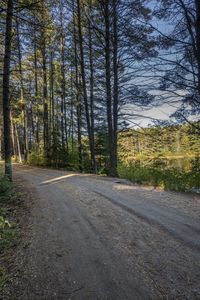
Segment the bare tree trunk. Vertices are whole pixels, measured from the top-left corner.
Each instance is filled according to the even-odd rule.
[[[20,145],[18,131],[16,124],[14,126],[16,139],[17,145],[17,150],[20,164],[21,162],[22,164],[22,159]]]
[[[65,53],[64,48],[65,44],[63,30],[63,19],[62,6],[62,2],[60,2],[60,19],[61,33],[61,37],[60,44],[61,48],[60,52],[61,58],[61,91],[62,89],[61,96],[61,134],[63,158],[64,158],[65,148],[65,141],[64,132],[65,134],[64,125],[64,116],[65,98],[65,85],[66,87],[65,80]]]
[[[3,108],[4,130],[4,145],[5,167],[5,175],[9,178],[7,179],[12,180],[12,172],[11,151],[11,137],[10,110],[10,89],[9,91],[10,83],[10,65],[11,51],[12,29],[13,6],[13,0],[7,0],[7,13],[6,20],[5,41],[4,66],[3,71]]]
[[[92,35],[90,18],[91,18],[91,0],[90,2],[89,9],[90,19],[89,17],[88,23],[88,27],[89,45],[89,55],[90,73],[90,113],[91,131],[91,138],[93,142],[93,148],[94,146],[94,108],[94,73],[93,62],[93,58],[92,39]],[[96,160],[95,163],[95,173],[97,173],[97,169]]]
[[[34,103],[30,102],[30,114],[31,128],[30,132],[31,132],[30,149],[31,151],[32,147],[32,146],[34,142],[35,132],[34,120],[33,109],[33,104]]]
[[[3,100],[1,96],[0,99],[0,162],[3,158],[3,105],[2,100]]]
[[[112,105],[111,84],[111,68],[110,55],[111,51],[110,40],[110,26],[111,26],[110,22],[110,18],[109,1],[105,1],[104,7],[105,27],[105,59],[106,79],[106,84],[107,104],[107,113],[108,133],[108,142],[109,162],[109,166],[108,175],[112,176],[116,176],[116,169],[114,155],[115,155],[113,145],[113,114]]]
[[[75,78],[76,96],[76,108],[77,122],[77,126],[78,144],[78,148],[79,166],[79,170],[82,171],[82,142],[81,123],[82,112],[81,105],[81,101],[79,87],[79,83],[78,64],[77,43],[76,32],[76,25],[75,21],[74,6],[73,9],[73,26],[74,50],[75,56],[74,54],[75,64]]]
[[[195,26],[196,34],[196,55],[198,70],[198,94],[200,97],[200,2],[199,0],[195,0],[196,12],[196,22]]]
[[[116,176],[117,174],[117,140],[118,120],[118,106],[119,88],[118,83],[119,85],[118,78],[118,37],[117,18],[118,20],[117,11],[117,0],[112,0],[113,16],[113,74],[114,78],[113,91],[113,154],[114,174],[112,175]]]
[[[70,119],[71,135],[72,151],[73,154],[74,150],[74,106],[73,95],[74,97],[73,92],[73,73],[71,68],[70,81],[71,95],[70,99],[71,97],[70,106],[70,117],[71,121]]]
[[[50,142],[51,146],[55,144],[54,138],[55,136],[54,132],[55,130],[55,112],[54,95],[54,60],[53,49],[51,49],[50,60],[50,107],[49,112],[50,124],[50,137],[51,135]]]
[[[16,147],[15,143],[14,130],[13,122],[12,118],[12,114],[10,112],[11,127],[11,134],[12,144],[12,148],[13,152],[12,150],[15,159],[16,161],[16,155],[17,157],[16,152]]]
[[[82,171],[83,169],[83,165],[82,148],[83,148],[82,145],[82,121],[81,123],[82,117],[82,108],[80,96],[79,89],[79,80],[78,75],[76,79],[76,84],[78,88],[78,92],[76,97],[77,105],[76,109],[77,115],[77,122],[78,140],[78,145],[79,163],[79,170]]]
[[[36,28],[34,28],[34,68],[35,86],[35,92],[36,110],[36,125],[35,136],[35,140],[38,147],[39,145],[39,117],[38,98],[38,74],[37,57],[37,47],[36,32]]]
[[[0,125],[0,162],[3,158],[3,142],[2,144],[3,136],[3,129]]]
[[[22,61],[21,49],[20,40],[19,29],[19,25],[18,21],[16,21],[17,27],[17,41],[18,51],[19,69],[20,76],[21,92],[21,99],[23,107],[23,112],[24,130],[24,159],[26,163],[28,159],[29,148],[28,141],[28,132],[27,115],[27,111],[26,102],[24,98],[24,89],[23,78],[22,69],[22,65],[21,61]]]
[[[44,127],[43,131],[44,147],[45,156],[47,159],[49,150],[48,143],[48,97],[47,82],[47,78],[46,59],[46,43],[44,33],[43,34],[42,59],[43,77],[43,123]]]
[[[89,108],[88,103],[86,86],[85,69],[84,55],[83,48],[83,43],[82,30],[81,19],[80,0],[77,0],[77,4],[78,20],[79,41],[80,51],[81,71],[82,83],[83,93],[83,97],[84,101],[86,118],[88,135],[89,141],[90,150],[92,162],[92,167],[94,172],[96,173],[97,171],[95,154],[94,149],[94,141],[92,137],[91,130],[90,117],[89,112]]]
[[[64,101],[64,121],[65,137],[66,153],[67,156],[68,154],[68,133],[67,118],[67,109],[66,98]]]

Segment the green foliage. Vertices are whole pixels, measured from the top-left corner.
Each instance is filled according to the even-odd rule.
[[[6,259],[6,254],[5,250],[8,249],[14,245],[15,245],[17,237],[17,228],[15,223],[10,221],[11,217],[11,214],[13,217],[13,202],[14,204],[16,198],[13,184],[9,181],[2,175],[0,175],[0,255],[2,254]],[[8,280],[8,276],[9,274],[6,270],[7,268],[0,267],[0,294],[2,289],[3,291],[4,286]],[[4,266],[4,258],[2,262]]]
[[[15,244],[16,232],[17,231],[13,228],[6,227],[4,228],[0,228],[0,253],[5,249],[9,248],[10,247],[14,244]]]
[[[37,151],[33,151],[29,154],[28,159],[28,163],[32,165],[39,166],[45,166],[46,164],[45,158],[43,152],[39,152],[39,154]]]
[[[68,157],[67,164],[67,169],[70,170],[79,170],[79,163],[78,163],[79,161],[77,149],[74,149],[74,151],[71,151],[71,149],[68,153],[67,159]]]
[[[13,184],[9,181],[3,176],[1,174],[0,179],[0,229],[0,253],[6,248],[10,247],[14,242],[14,239],[16,235],[16,231],[14,227],[14,225],[13,227],[8,219],[8,208],[7,206],[14,197],[14,191]]]
[[[157,187],[161,187],[167,190],[182,191],[191,191],[195,189],[200,189],[200,173],[192,171],[185,172],[174,168],[172,169],[164,169],[153,167],[143,167],[134,165],[126,166],[120,163],[118,170],[120,176],[128,179],[135,183],[151,185]]]
[[[7,280],[7,278],[6,271],[2,268],[0,268],[0,291],[1,291],[5,284]]]
[[[7,219],[3,216],[0,215],[0,230],[3,229],[10,228],[11,226],[11,225]]]
[[[159,126],[150,128],[146,128],[139,130],[128,130],[120,134],[118,139],[119,149],[119,156],[120,164],[118,170],[121,177],[127,178],[134,182],[163,187],[163,188],[178,191],[188,191],[195,190],[200,188],[200,156],[199,158],[200,140],[199,135],[195,132],[190,125],[185,124],[185,125],[162,127]]]
[[[4,176],[0,174],[0,202],[5,201],[10,199],[13,193],[13,184]]]
[[[145,128],[137,131],[132,129],[125,132],[120,133],[118,139],[119,175],[135,182],[158,186],[168,189],[180,191],[185,191],[199,189],[200,159],[198,155],[200,147],[200,142],[199,135],[192,130],[191,126],[187,125],[175,126]],[[80,170],[78,150],[76,146],[77,140],[69,138],[67,148],[63,149],[59,140],[56,139],[49,149],[49,157],[45,156],[43,145],[31,152],[29,156],[29,165],[46,166],[57,168],[65,168],[69,170]],[[95,137],[95,150],[98,169],[98,174],[106,174],[108,166],[107,147],[107,136],[106,131],[102,129],[102,131],[97,133]],[[91,165],[91,158],[89,154],[89,145],[87,137],[82,137],[82,164],[81,169],[85,172],[92,172]]]
[[[175,126],[161,127],[159,126],[137,130],[130,129],[126,131],[119,134],[118,143],[118,153],[119,159],[127,164],[131,163],[135,159],[139,159],[143,160],[146,157],[159,157],[182,156],[194,156],[198,155],[200,147],[200,141],[199,134],[193,131],[190,125],[179,125]]]

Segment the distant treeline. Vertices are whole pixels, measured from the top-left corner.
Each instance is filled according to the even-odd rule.
[[[188,124],[182,125],[175,125],[163,127],[157,126],[141,129],[136,130],[132,129],[127,130],[119,134],[119,141],[118,139],[119,147],[118,156],[121,162],[126,163],[130,163],[134,159],[141,159],[144,157],[152,157],[185,156],[189,155],[194,156],[198,156],[200,152],[200,137],[199,133],[195,129],[195,127]]]

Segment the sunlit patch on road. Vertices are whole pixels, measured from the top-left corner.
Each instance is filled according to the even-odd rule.
[[[75,176],[77,176],[77,174],[69,174],[67,175],[66,175],[54,178],[49,180],[44,181],[39,185],[44,185],[51,184],[59,182],[64,179]]]

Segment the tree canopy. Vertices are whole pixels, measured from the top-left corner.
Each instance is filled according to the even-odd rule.
[[[1,151],[4,155],[6,163],[6,173],[11,179],[11,156],[15,155],[20,161],[31,162],[36,159],[44,164],[59,167],[76,167],[80,171],[84,169],[97,173],[102,166],[108,175],[116,176],[119,151],[118,146],[119,134],[134,122],[134,117],[145,108],[162,104],[166,102],[176,107],[175,116],[178,122],[189,122],[199,133],[199,121],[191,122],[190,115],[199,117],[200,71],[200,6],[198,1],[186,0],[167,1],[115,0],[19,0],[0,1],[0,20],[1,24],[0,37],[1,44],[0,48],[1,86],[1,98],[4,120],[0,124]],[[166,30],[162,30],[161,23],[165,24]],[[4,127],[4,141],[2,140]]]

